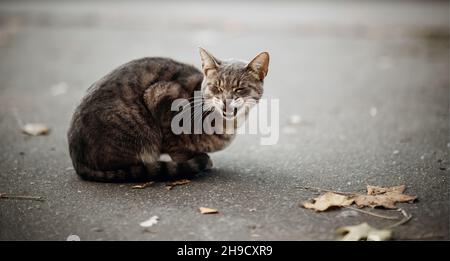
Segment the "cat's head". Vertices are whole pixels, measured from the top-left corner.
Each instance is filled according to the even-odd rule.
[[[242,113],[248,113],[249,109],[259,101],[263,93],[263,82],[268,72],[269,55],[266,51],[259,54],[249,62],[233,60],[220,60],[215,57],[202,48],[200,48],[200,55],[202,63],[202,68],[204,76],[202,84],[202,94],[205,101],[205,105],[221,114],[224,119],[231,120]]]

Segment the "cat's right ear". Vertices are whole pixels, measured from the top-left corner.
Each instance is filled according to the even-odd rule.
[[[209,72],[216,71],[219,66],[221,63],[218,59],[213,56],[204,49],[200,47],[199,46],[199,50],[202,63],[202,68],[204,75],[207,75]]]

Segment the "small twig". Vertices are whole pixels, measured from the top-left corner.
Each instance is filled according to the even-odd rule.
[[[183,185],[187,184],[191,182],[191,180],[186,179],[182,179],[180,180],[174,181],[166,184],[166,189],[169,190],[173,189],[176,186]]]
[[[398,207],[397,211],[401,212],[404,217],[403,219],[398,222],[395,223],[384,228],[385,229],[391,229],[397,227],[406,223],[412,218],[412,215],[411,215],[407,213],[403,209],[399,208]]]
[[[153,182],[146,182],[146,183],[135,185],[130,188],[135,189],[143,189],[148,187],[152,185],[153,184],[155,183]]]
[[[31,196],[17,195],[13,195],[1,194],[0,192],[0,198],[7,199],[14,199],[27,200],[44,201],[44,198],[39,196]]]
[[[387,216],[379,214],[369,211],[368,211],[361,209],[351,207],[347,206],[343,208],[345,208],[360,212],[366,214],[381,218],[385,219],[396,220],[400,218],[392,216]]]
[[[347,192],[335,191],[327,189],[320,188],[316,187],[309,187],[299,186],[294,187],[297,188],[309,190],[314,190],[320,192],[320,191],[331,192],[338,194],[349,195],[355,195],[358,193]]]

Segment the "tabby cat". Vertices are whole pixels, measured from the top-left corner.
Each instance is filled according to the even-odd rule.
[[[268,52],[262,52],[248,63],[234,60],[221,61],[200,47],[200,55],[202,63],[202,72],[192,66],[166,58],[145,58],[134,60],[119,67],[92,85],[74,113],[68,133],[69,150],[75,171],[82,179],[103,182],[124,182],[173,179],[190,176],[212,167],[212,162],[206,153],[220,150],[229,145],[235,135],[227,133],[199,134],[174,134],[171,128],[171,122],[176,112],[171,110],[171,105],[174,100],[182,98],[192,101],[195,90],[201,93],[203,103],[209,105],[213,112],[220,113],[224,121],[230,121],[242,112],[246,116],[253,101],[257,102],[263,94],[263,81],[268,72],[269,56]],[[172,160],[167,162],[159,160],[161,154],[168,154]],[[227,105],[232,107],[232,113],[228,112]]]

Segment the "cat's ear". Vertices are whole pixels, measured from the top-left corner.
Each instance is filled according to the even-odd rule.
[[[202,63],[202,69],[204,74],[207,75],[208,71],[213,70],[217,70],[218,67],[221,63],[218,59],[213,56],[204,49],[200,47],[199,46],[199,50]]]
[[[247,68],[250,69],[258,74],[260,80],[264,79],[268,72],[269,60],[269,53],[267,52],[263,52],[259,54],[258,54],[254,59],[247,64]]]

